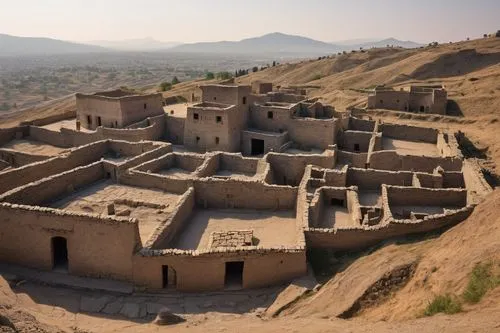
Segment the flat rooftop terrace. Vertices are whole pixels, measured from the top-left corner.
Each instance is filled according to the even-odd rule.
[[[439,152],[437,148],[436,144],[421,142],[417,142],[402,140],[394,139],[392,138],[382,137],[382,150],[396,150],[399,154],[406,155],[428,156],[432,157],[436,157],[440,156]]]
[[[59,132],[60,132],[62,128],[68,129],[77,131],[76,130],[76,118],[72,118],[74,119],[67,119],[59,121],[42,126],[41,127],[52,131]],[[80,132],[89,133],[94,131],[87,129],[82,126],[80,128]]]
[[[297,237],[296,219],[294,211],[266,211],[231,209],[198,209],[194,211],[183,230],[172,244],[172,248],[196,250],[208,249],[211,232],[221,232],[247,230],[253,230],[253,235],[256,240],[253,245],[268,247],[292,246],[296,245]]]
[[[109,180],[103,180],[92,184],[62,199],[52,202],[49,206],[55,208],[88,213],[107,214],[107,205],[114,203],[116,216],[128,216],[139,220],[139,231],[142,242],[145,243],[159,224],[170,216],[176,204],[180,197],[180,195],[165,192],[161,190],[148,189],[117,184]]]
[[[177,104],[167,105],[163,107],[165,113],[169,115],[169,116],[181,118],[186,118],[187,114],[187,108],[194,105],[194,103],[179,103]]]
[[[35,155],[50,156],[56,156],[68,150],[67,148],[63,148],[54,146],[49,144],[38,141],[32,140],[28,138],[22,139],[16,139],[9,142],[0,147],[10,149],[17,151]]]

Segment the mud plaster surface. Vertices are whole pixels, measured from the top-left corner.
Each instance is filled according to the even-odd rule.
[[[44,143],[37,141],[26,139],[17,139],[9,142],[2,146],[2,148],[6,148],[26,153],[38,155],[49,156],[55,156],[66,151],[68,149],[54,146]]]
[[[75,119],[71,119],[63,120],[49,124],[40,127],[54,131],[60,131],[62,127],[63,128],[74,130],[76,130],[76,117]],[[82,126],[80,128],[81,133],[82,132],[88,133],[94,131],[87,129]]]
[[[324,210],[323,209],[322,219],[320,227],[325,228],[343,227],[352,226],[357,226],[351,218],[347,208],[339,206],[326,206]]]
[[[359,202],[361,206],[380,206],[382,205],[381,196],[381,192],[379,191],[359,191],[358,194]]]
[[[436,145],[431,143],[417,142],[393,139],[392,138],[382,137],[382,144],[383,150],[395,150],[399,153],[404,155],[431,156],[435,157],[440,156],[439,152]]]
[[[196,209],[190,219],[186,221],[187,225],[174,244],[174,248],[187,249],[203,249],[208,248],[210,235],[213,231],[224,231],[253,230],[254,237],[258,239],[257,245],[266,247],[291,246],[295,245],[297,238],[296,221],[294,212],[290,211],[270,212],[249,210],[227,209],[220,210],[216,209]]]
[[[115,204],[115,212],[118,214],[126,210],[130,210],[130,215],[125,215],[139,219],[139,231],[142,242],[144,243],[159,224],[170,216],[180,196],[175,194],[165,192],[158,190],[147,189],[115,184],[109,180],[95,183],[65,198],[52,203],[50,207],[82,212],[103,214],[107,214],[107,205],[118,199],[132,200],[167,206],[164,208],[154,208],[142,206],[134,207],[122,204]]]
[[[256,174],[242,172],[227,170],[218,170],[214,176],[224,178],[240,179],[245,180],[249,180],[254,178]]]

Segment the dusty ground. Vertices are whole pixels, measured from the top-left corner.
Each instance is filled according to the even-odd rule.
[[[73,194],[51,204],[55,208],[62,208],[69,210],[91,213],[107,214],[107,205],[115,202],[115,210],[118,215],[136,218],[139,220],[139,231],[142,242],[145,243],[149,237],[159,224],[170,216],[180,196],[175,194],[169,193],[159,190],[147,189],[115,184],[109,180],[95,183]],[[162,207],[151,207],[129,204],[116,200],[129,200],[132,202],[146,202],[155,204]]]
[[[420,142],[414,142],[383,137],[382,140],[382,150],[396,150],[400,154],[408,155],[429,156],[440,156],[436,145],[435,144]]]
[[[69,149],[58,147],[48,144],[37,141],[26,139],[16,139],[5,144],[0,148],[5,148],[28,153],[36,155],[49,156],[55,156],[64,152]]]
[[[178,238],[175,248],[186,249],[203,249],[208,247],[210,234],[215,231],[226,231],[253,230],[254,237],[258,239],[258,245],[266,247],[292,246],[296,245],[296,220],[294,211],[285,211],[273,212],[246,210],[232,209],[219,210],[213,209],[197,209],[191,218],[189,224]]]

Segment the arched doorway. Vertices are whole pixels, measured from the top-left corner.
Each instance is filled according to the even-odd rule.
[[[53,237],[51,241],[52,243],[52,254],[53,270],[57,270],[68,271],[68,257],[67,242],[66,238],[57,236],[59,237]]]

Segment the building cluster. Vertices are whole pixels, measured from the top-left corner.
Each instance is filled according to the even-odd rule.
[[[29,124],[0,130],[0,261],[45,270],[55,270],[77,275],[129,281],[142,288],[194,291],[260,287],[285,282],[307,273],[306,249],[327,248],[335,250],[359,250],[390,238],[431,231],[459,223],[469,216],[476,205],[491,189],[476,164],[462,157],[455,134],[430,128],[384,123],[350,111],[340,112],[316,99],[310,98],[299,88],[273,89],[272,84],[259,82],[247,86],[232,83],[201,85],[201,102],[163,106],[161,95],[132,95],[119,90],[89,95],[77,94],[77,111],[73,119],[41,119]],[[438,90],[421,89],[406,94],[376,90],[377,98],[385,103],[399,103],[409,110],[422,105],[434,111],[436,101],[442,97]],[[426,95],[429,103],[412,101],[411,93]]]

